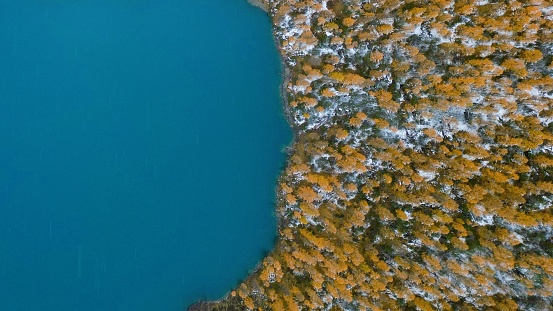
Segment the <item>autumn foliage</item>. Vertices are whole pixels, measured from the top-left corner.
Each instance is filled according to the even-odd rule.
[[[278,183],[279,240],[272,252],[236,291],[244,307],[250,310],[519,310],[547,310],[553,303],[553,18],[553,2],[544,0],[500,1],[448,0],[408,1],[386,0],[368,1],[354,0],[277,0],[269,2],[281,53],[291,73],[285,85],[288,95],[287,116],[298,133],[286,168]]]

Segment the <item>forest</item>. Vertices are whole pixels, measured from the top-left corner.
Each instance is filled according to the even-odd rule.
[[[297,134],[285,170],[279,180],[277,210],[280,237],[273,250],[255,271],[220,303],[212,305],[215,311],[229,305],[248,310],[551,310],[553,295],[553,2],[545,0],[500,1],[486,0],[371,0],[271,0],[267,3],[279,49],[289,73],[284,86],[287,118]]]

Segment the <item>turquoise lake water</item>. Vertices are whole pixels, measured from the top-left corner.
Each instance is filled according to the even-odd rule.
[[[274,210],[276,180],[284,162],[283,148],[291,141],[292,135],[283,115],[279,93],[281,73],[277,50],[272,41],[269,17],[243,0],[178,1],[174,0],[0,0],[0,310],[159,311],[179,310],[199,299],[218,299],[240,282],[273,245],[276,225]]]

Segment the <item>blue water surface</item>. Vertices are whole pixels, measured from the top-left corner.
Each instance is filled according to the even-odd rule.
[[[284,161],[283,147],[291,140],[291,133],[282,114],[278,87],[282,77],[278,55],[272,40],[269,18],[244,0],[0,0],[0,310],[14,311],[119,310],[145,311],[180,310],[197,299],[218,299],[241,280],[273,245],[275,234],[274,204],[276,179]]]

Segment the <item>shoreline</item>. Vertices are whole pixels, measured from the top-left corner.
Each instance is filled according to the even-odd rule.
[[[283,200],[278,190],[281,182],[285,175],[285,171],[290,158],[290,154],[292,154],[299,135],[299,129],[294,125],[291,111],[288,102],[287,86],[291,79],[291,71],[287,64],[280,48],[279,42],[276,31],[276,27],[272,22],[272,17],[269,12],[269,6],[260,0],[246,0],[253,6],[257,7],[266,12],[271,21],[271,33],[276,50],[279,55],[280,63],[282,70],[282,81],[279,88],[280,89],[281,103],[285,119],[292,131],[292,139],[289,144],[285,149],[286,156],[284,168],[279,174],[276,182],[275,191],[274,214],[277,222],[276,231],[276,238],[274,246],[256,265],[254,268],[249,271],[247,275],[240,283],[241,284],[245,282],[256,274],[262,266],[264,258],[271,255],[275,251],[280,239],[279,230],[283,219],[277,215],[278,207]],[[187,311],[216,311],[220,304],[225,301],[232,300],[232,293],[237,288],[233,288],[219,299],[211,301],[198,301],[186,307]]]
[[[269,11],[269,6],[261,1],[262,0],[247,0],[250,5],[251,3],[251,5],[259,8],[265,12],[268,13]]]

